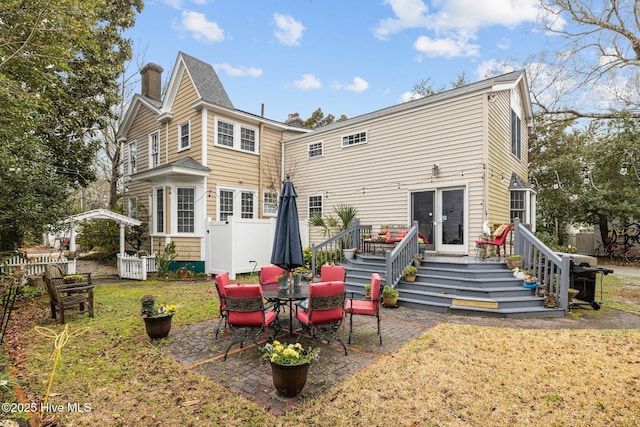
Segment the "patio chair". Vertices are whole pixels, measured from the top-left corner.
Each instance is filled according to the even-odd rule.
[[[345,267],[340,265],[323,265],[321,268],[320,282],[345,281],[346,271]]]
[[[260,272],[259,283],[262,285],[278,284],[277,276],[284,274],[285,270],[280,267],[274,265],[265,266],[261,267]]]
[[[272,311],[267,312],[264,303],[262,288],[260,284],[250,285],[232,285],[225,286],[225,297],[227,313],[227,320],[229,328],[235,339],[226,349],[223,360],[225,360],[229,351],[234,344],[239,343],[241,349],[245,341],[250,340],[258,347],[258,337],[263,333],[267,336],[267,330],[270,325],[274,330],[274,337],[279,331],[279,326],[276,313]]]
[[[496,250],[498,258],[500,258],[500,248],[502,247],[506,257],[506,240],[508,235],[511,230],[511,224],[502,224],[494,231],[493,236],[494,236],[493,240],[475,240],[476,250],[476,259],[480,253],[486,254],[488,248],[493,246]]]
[[[331,282],[324,282],[312,283],[309,287],[308,310],[298,310],[298,306],[296,306],[296,317],[302,327],[302,331],[298,336],[297,343],[305,331],[314,339],[326,339],[328,343],[331,338],[337,341],[343,346],[345,357],[347,354],[347,349],[343,342],[336,334],[344,319],[345,285],[343,281],[335,281]]]
[[[215,278],[215,284],[217,292],[219,297],[220,317],[218,325],[216,330],[215,339],[218,339],[219,330],[224,320],[225,330],[227,326],[227,311],[225,297],[225,286],[232,284],[231,283],[228,273],[224,272],[216,275]]]
[[[84,280],[80,283],[65,283],[63,273],[59,266],[52,264],[47,267],[43,276],[50,302],[52,319],[56,319],[59,313],[59,322],[63,325],[65,322],[64,310],[74,309],[77,305],[80,313],[85,314],[85,307],[90,317],[94,317],[93,294],[94,287],[91,282],[90,273],[83,275]]]
[[[348,299],[345,304],[345,311],[349,316],[349,338],[348,343],[351,344],[351,337],[353,329],[353,314],[360,315],[375,316],[377,320],[377,331],[379,339],[379,345],[382,345],[382,339],[380,325],[380,299],[381,277],[378,273],[373,273],[371,276],[371,296],[370,300],[356,300],[352,298]]]

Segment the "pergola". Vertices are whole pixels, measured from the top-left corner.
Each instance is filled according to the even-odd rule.
[[[141,225],[141,221],[135,219],[127,216],[104,209],[97,209],[74,215],[59,222],[62,224],[70,224],[70,228],[69,251],[76,251],[76,243],[75,243],[77,223],[87,220],[94,219],[109,219],[114,221],[120,225],[120,253],[122,256],[125,252],[125,226],[137,226]]]

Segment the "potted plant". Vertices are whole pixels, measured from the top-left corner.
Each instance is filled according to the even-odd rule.
[[[279,287],[283,289],[288,287],[289,283],[289,279],[288,272],[284,271],[286,272],[282,274],[276,276],[276,281],[277,279],[279,283]]]
[[[357,248],[350,248],[346,249],[343,249],[343,254],[345,259],[348,260],[353,260],[355,256]]]
[[[523,286],[528,289],[536,289],[537,287],[537,283],[538,279],[537,277],[530,274],[525,274],[524,278],[523,279]]]
[[[364,289],[365,293],[364,298],[368,300],[371,299],[371,283],[368,283],[364,285]]]
[[[183,265],[176,270],[177,275],[178,273],[179,278],[184,279],[189,277],[190,273],[189,269],[185,266]]]
[[[405,281],[410,282],[414,282],[416,279],[417,272],[417,268],[413,265],[409,265],[403,269],[402,275]]]
[[[422,265],[422,261],[424,257],[424,255],[420,253],[416,253],[413,257],[414,258],[413,262],[415,267],[419,267]]]
[[[513,255],[508,256],[510,257],[505,258],[505,262],[509,269],[512,270],[516,268],[522,268],[522,256],[520,255],[515,254]]]
[[[423,255],[424,255],[426,246],[423,238],[418,238],[418,245],[419,253]]]
[[[176,306],[164,304],[158,305],[155,304],[155,297],[151,295],[144,295],[141,300],[141,316],[145,322],[146,332],[151,339],[165,338],[168,335],[170,330],[172,317],[176,310]]]
[[[382,292],[383,298],[383,303],[385,307],[389,308],[393,308],[397,307],[397,300],[399,295],[399,291],[388,285],[385,285]]]
[[[304,348],[300,343],[290,344],[284,344],[274,339],[273,343],[267,343],[263,349],[263,360],[271,362],[272,374],[274,385],[279,395],[286,397],[292,397],[297,396],[304,387],[307,380],[308,369],[312,362],[318,359],[318,350],[311,347]]]

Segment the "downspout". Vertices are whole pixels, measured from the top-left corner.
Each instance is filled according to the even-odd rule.
[[[262,218],[264,216],[263,207],[259,200],[264,200],[260,197],[263,193],[264,184],[263,183],[263,157],[261,153],[263,152],[263,138],[264,124],[262,121],[259,126],[259,142],[260,152],[259,159],[258,182],[258,218]]]

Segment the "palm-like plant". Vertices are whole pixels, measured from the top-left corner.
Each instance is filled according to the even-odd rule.
[[[330,215],[325,217],[317,213],[313,213],[310,219],[310,225],[324,228],[323,229],[323,237],[330,237],[334,234],[348,229],[353,219],[356,218],[358,211],[355,207],[344,204],[340,204],[334,207],[334,210],[336,217]]]

